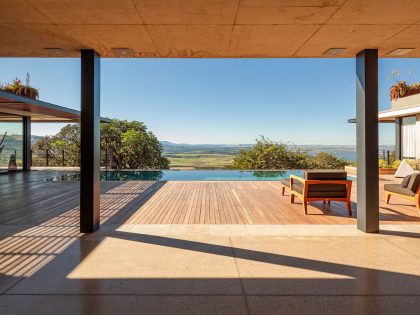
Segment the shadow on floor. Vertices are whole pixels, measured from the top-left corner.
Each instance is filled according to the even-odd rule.
[[[86,235],[76,239],[65,249],[36,272],[9,289],[4,296],[9,309],[20,309],[28,294],[26,310],[32,307],[40,310],[40,299],[31,300],[31,296],[50,296],[50,302],[63,296],[73,296],[79,299],[59,302],[62,306],[69,302],[86,310],[93,310],[91,303],[97,303],[95,311],[115,312],[115,307],[123,308],[130,306],[132,312],[141,305],[129,299],[114,300],[115,305],[110,305],[101,300],[101,296],[113,299],[117,296],[136,296],[138,301],[143,301],[143,309],[156,313],[185,313],[185,307],[192,313],[214,313],[233,314],[239,309],[240,313],[253,312],[259,313],[294,314],[298,311],[305,313],[335,313],[339,310],[349,313],[365,314],[388,313],[409,314],[411,307],[420,305],[420,277],[415,274],[396,272],[335,262],[307,258],[253,249],[247,249],[232,245],[224,245],[192,240],[117,231],[113,231],[106,236],[108,245],[103,244],[106,237],[96,238]],[[161,248],[170,249],[171,257],[160,256],[153,260],[150,255],[162,254]],[[206,276],[198,277],[192,268],[197,268]],[[141,251],[131,254],[124,246],[129,246],[134,250]],[[104,249],[113,263],[105,262]],[[125,276],[128,268],[137,276]],[[17,295],[21,298],[21,303],[12,303]],[[124,242],[108,244],[113,238]],[[409,296],[418,298],[408,305]],[[323,300],[331,299],[327,304],[319,303]],[[224,259],[236,260],[235,264]],[[272,274],[266,273],[266,269],[272,270]],[[326,252],[335,249],[326,247]],[[89,299],[94,294],[97,299]],[[0,301],[0,309],[5,305]],[[296,304],[290,303],[291,298]],[[114,264],[120,261],[120,266]]]
[[[77,206],[43,221],[39,225],[17,231],[0,241],[0,292],[5,294],[0,299],[0,313],[14,311],[23,313],[29,310],[40,312],[43,306],[48,305],[46,313],[56,313],[63,305],[76,312],[112,313],[125,308],[132,312],[140,307],[147,313],[204,313],[282,313],[286,314],[327,312],[334,313],[344,310],[348,313],[369,314],[386,312],[403,314],[408,304],[411,311],[420,305],[420,299],[407,303],[408,296],[415,297],[420,296],[420,278],[417,274],[391,271],[318,259],[312,259],[261,250],[242,248],[238,246],[215,244],[211,242],[191,240],[180,238],[131,233],[118,230],[118,226],[122,224],[163,186],[166,182],[126,185],[122,182],[114,182],[105,188],[101,201],[101,222],[117,228],[98,235],[81,235],[78,228],[79,212]],[[228,268],[224,258],[236,261],[230,275],[211,276]],[[417,238],[419,234],[384,230],[382,234]],[[170,256],[160,256],[158,260],[150,260],[159,248],[170,249]],[[106,257],[117,264],[109,267],[119,268],[119,272],[112,273],[106,269]],[[95,256],[103,246],[109,246],[108,256]],[[197,267],[208,276],[199,277],[189,276]],[[127,270],[137,271],[137,277],[124,276]],[[243,263],[252,264],[246,273],[240,269]],[[125,251],[123,247],[133,245],[135,252]],[[205,263],[215,257],[221,258],[221,262]],[[200,254],[189,261],[187,253]],[[334,247],[325,247],[326,254],[332,252]],[[110,245],[105,244],[111,240],[123,241]],[[274,267],[273,274],[265,273],[266,269]],[[300,271],[294,275],[290,273],[290,269]],[[166,265],[167,261],[175,262],[174,266]]]

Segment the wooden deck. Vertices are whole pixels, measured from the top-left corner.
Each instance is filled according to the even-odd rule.
[[[313,202],[308,208],[308,215],[304,215],[301,202],[297,199],[296,204],[290,204],[289,195],[281,196],[279,182],[167,182],[128,219],[126,223],[135,224],[355,224],[357,213],[355,186],[352,195],[352,201],[353,217],[348,217],[345,203],[333,202],[329,205],[322,202]],[[420,223],[420,218],[414,205],[408,201],[402,199],[394,198],[388,206],[382,198],[380,218],[382,222],[399,224],[406,223]]]
[[[101,182],[101,223],[126,224],[355,224],[357,212],[356,201],[356,186],[353,187],[352,199],[353,217],[348,217],[343,203],[333,202],[329,205],[322,202],[312,203],[308,208],[308,215],[304,215],[301,203],[290,204],[288,195],[281,196],[279,182],[167,182],[134,181],[130,182]],[[37,174],[26,175],[21,173],[12,177],[0,175],[0,224],[39,224],[53,220],[57,224],[78,225],[79,182],[46,182],[39,178]],[[395,224],[420,223],[420,216],[412,202],[393,196],[390,205],[386,205],[381,192],[380,211],[380,221],[387,224]]]

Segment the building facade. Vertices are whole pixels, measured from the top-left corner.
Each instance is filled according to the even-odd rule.
[[[410,95],[412,96],[403,97],[391,101],[391,108],[385,111],[379,112],[379,122],[384,123],[395,123],[395,134],[396,154],[398,159],[420,159],[420,94]]]

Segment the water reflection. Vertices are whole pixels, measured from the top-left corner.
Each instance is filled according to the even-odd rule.
[[[291,174],[302,175],[302,171],[292,170],[260,170],[256,171],[244,170],[130,170],[116,171],[101,171],[101,181],[278,181],[284,178],[288,178]],[[53,177],[47,180],[50,181],[76,181],[80,180],[80,172],[74,172],[63,175]]]
[[[287,172],[285,171],[253,171],[253,176],[257,177],[258,178],[276,178],[280,177],[284,178]]]
[[[156,181],[161,180],[164,175],[162,171],[158,170],[159,171],[101,171],[100,176],[100,181],[138,181],[151,180]],[[73,172],[75,173],[66,174],[57,176],[47,179],[47,181],[80,181],[80,172]]]
[[[157,170],[159,171],[107,171],[101,172],[101,180],[108,181],[126,181],[133,180],[131,181],[151,180],[156,181],[161,180],[164,174],[163,171]]]

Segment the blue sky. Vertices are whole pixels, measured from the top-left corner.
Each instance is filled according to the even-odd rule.
[[[143,121],[160,139],[178,143],[220,143],[235,144],[253,143],[256,137],[263,135],[276,141],[291,142],[297,144],[355,144],[355,126],[347,123],[347,119],[355,116],[355,59],[101,59],[101,115],[105,117]],[[31,85],[39,88],[41,100],[76,109],[80,109],[80,61],[76,59],[44,59],[0,58],[0,82],[10,81],[17,76],[24,81],[27,71],[31,76]],[[400,71],[402,79],[409,79],[408,70],[412,68],[414,79],[420,80],[420,59],[381,59],[379,75],[380,83],[379,99],[381,111],[390,107],[388,88],[392,83],[386,78],[393,68]],[[59,130],[60,124],[34,124],[32,130],[35,135],[53,134]],[[380,144],[394,144],[394,125],[380,127]]]

